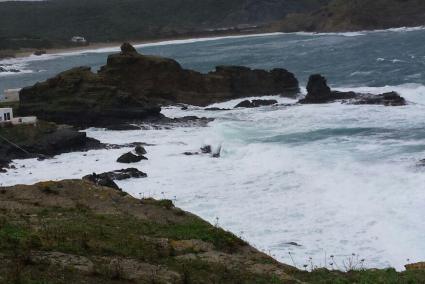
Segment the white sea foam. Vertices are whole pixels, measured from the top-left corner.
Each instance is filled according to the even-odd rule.
[[[89,136],[111,143],[123,143],[139,141],[155,144],[147,147],[149,160],[135,165],[149,174],[147,179],[134,179],[118,182],[122,188],[136,197],[143,196],[165,197],[175,199],[177,205],[212,222],[218,217],[220,225],[243,237],[257,247],[270,252],[279,260],[291,263],[288,252],[292,252],[298,265],[303,265],[310,255],[316,264],[323,264],[325,255],[335,254],[340,265],[345,256],[355,253],[366,259],[366,265],[372,267],[394,266],[400,270],[408,257],[412,261],[425,260],[425,220],[422,215],[425,202],[423,197],[424,171],[414,167],[417,161],[425,157],[425,138],[423,122],[425,118],[425,86],[409,84],[400,86],[375,88],[367,87],[353,89],[360,92],[378,93],[395,90],[413,103],[404,107],[362,106],[342,105],[338,103],[322,105],[271,106],[254,109],[240,109],[229,111],[205,111],[201,108],[191,106],[187,112],[175,107],[163,109],[165,114],[172,117],[191,115],[215,117],[215,121],[205,128],[177,128],[170,130],[124,131],[119,132],[88,129]],[[86,174],[117,169],[124,167],[115,162],[116,158],[130,149],[117,149],[65,154],[50,160],[41,161],[31,160],[15,161],[16,169],[0,175],[0,182],[4,185],[33,182],[49,179],[78,178]],[[223,149],[221,158],[215,159],[208,155],[186,156],[181,153],[188,151],[197,151],[206,143]],[[232,108],[239,100],[213,105],[223,108]],[[292,103],[296,100],[274,97],[281,103]],[[289,246],[287,242],[298,242],[302,247]]]

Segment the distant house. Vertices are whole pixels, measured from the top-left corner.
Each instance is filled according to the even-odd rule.
[[[19,97],[19,93],[21,89],[8,89],[4,91],[4,93],[3,97],[0,97],[0,102],[19,102],[20,98]]]
[[[84,37],[80,36],[74,36],[71,38],[71,42],[75,43],[86,44],[87,42],[87,41]]]
[[[11,122],[13,118],[13,112],[12,108],[0,108],[0,123]]]
[[[0,108],[0,127],[1,125],[10,124],[14,125],[31,124],[36,124],[37,122],[37,117],[33,116],[23,117],[14,117],[12,108]]]

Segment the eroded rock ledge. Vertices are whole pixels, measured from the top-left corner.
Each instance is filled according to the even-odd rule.
[[[405,99],[395,92],[390,92],[377,95],[364,93],[348,92],[332,91],[330,87],[327,84],[327,80],[319,74],[315,74],[310,76],[307,87],[307,94],[305,98],[300,100],[299,103],[304,104],[316,104],[329,103],[337,101],[341,101],[345,103],[354,104],[367,104],[374,105],[397,106],[402,106],[407,104]]]

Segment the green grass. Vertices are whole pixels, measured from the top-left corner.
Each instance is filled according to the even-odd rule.
[[[371,284],[414,284],[425,283],[425,271],[407,271],[400,273],[390,267],[389,269],[375,270],[377,269],[369,270],[363,270],[346,272],[346,273],[335,271],[330,271],[323,268],[313,272],[300,272],[293,274],[296,278],[309,283],[326,284],[344,284],[348,283]]]

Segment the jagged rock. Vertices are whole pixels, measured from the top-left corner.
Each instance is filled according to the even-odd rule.
[[[137,51],[137,50],[129,43],[123,43],[121,46],[121,54],[124,55],[132,55],[138,52]]]
[[[124,154],[117,159],[117,162],[122,163],[134,163],[139,162],[142,160],[147,160],[147,158],[141,155],[136,155],[130,152]]]
[[[203,154],[210,154],[212,151],[212,149],[210,145],[206,145],[200,148],[200,149]]]
[[[212,107],[210,108],[206,108],[203,110],[210,111],[227,111],[232,109],[222,108]]]
[[[362,97],[357,101],[353,103],[355,104],[375,104],[389,106],[401,106],[406,105],[406,100],[398,94],[395,92],[387,92],[389,93],[385,93],[378,95],[367,96],[363,98]]]
[[[183,154],[187,156],[199,155],[199,153],[197,152],[184,152]]]
[[[299,92],[298,82],[293,74],[284,69],[274,69],[270,71],[258,70],[237,66],[218,66],[214,71],[204,74],[192,70],[184,69],[174,60],[166,58],[138,54],[130,44],[123,44],[121,53],[113,54],[108,57],[107,64],[96,73],[92,72],[89,67],[79,67],[63,72],[44,82],[22,89],[20,93],[20,114],[25,115],[36,115],[41,119],[85,127],[90,126],[106,127],[111,125],[134,121],[144,121],[150,118],[162,118],[160,105],[179,104],[186,104],[204,106],[223,101],[250,96],[277,95],[294,96]]]
[[[263,106],[268,106],[273,105],[279,103],[275,100],[254,100],[250,101],[248,100],[244,100],[235,106],[234,108],[253,108]]]
[[[135,148],[135,153],[139,155],[143,155],[147,154],[147,153],[146,149],[142,146],[141,145],[137,145]]]
[[[126,168],[128,169],[124,169],[98,174],[94,173],[90,175],[84,176],[83,179],[86,180],[90,181],[98,185],[110,187],[120,190],[120,189],[114,181],[115,180],[123,180],[133,178],[143,178],[147,177],[147,174],[142,172],[135,168]]]
[[[305,98],[300,100],[299,103],[304,104],[317,104],[328,103],[338,101],[342,101],[349,104],[368,104],[390,106],[401,106],[406,105],[405,99],[395,92],[391,92],[378,95],[363,93],[332,91],[327,84],[327,80],[322,76],[318,74],[310,76],[307,87],[307,94]]]
[[[34,52],[34,55],[39,56],[46,54],[46,51],[44,50],[38,50]]]
[[[40,160],[64,153],[76,151],[87,151],[93,149],[99,149],[107,147],[97,140],[92,138],[87,137],[86,132],[81,132],[69,126],[59,126],[53,123],[48,123],[40,120],[36,125],[18,125],[14,126],[0,127],[0,134],[14,144],[4,142],[0,143],[0,168],[5,167],[11,160],[16,159],[36,158]]]
[[[107,175],[109,174],[105,173],[100,175],[98,175],[95,173],[91,174],[93,175],[88,175],[83,177],[83,180],[86,180],[91,182],[97,185],[113,188],[117,190],[121,190],[118,185],[114,182],[112,178]]]

